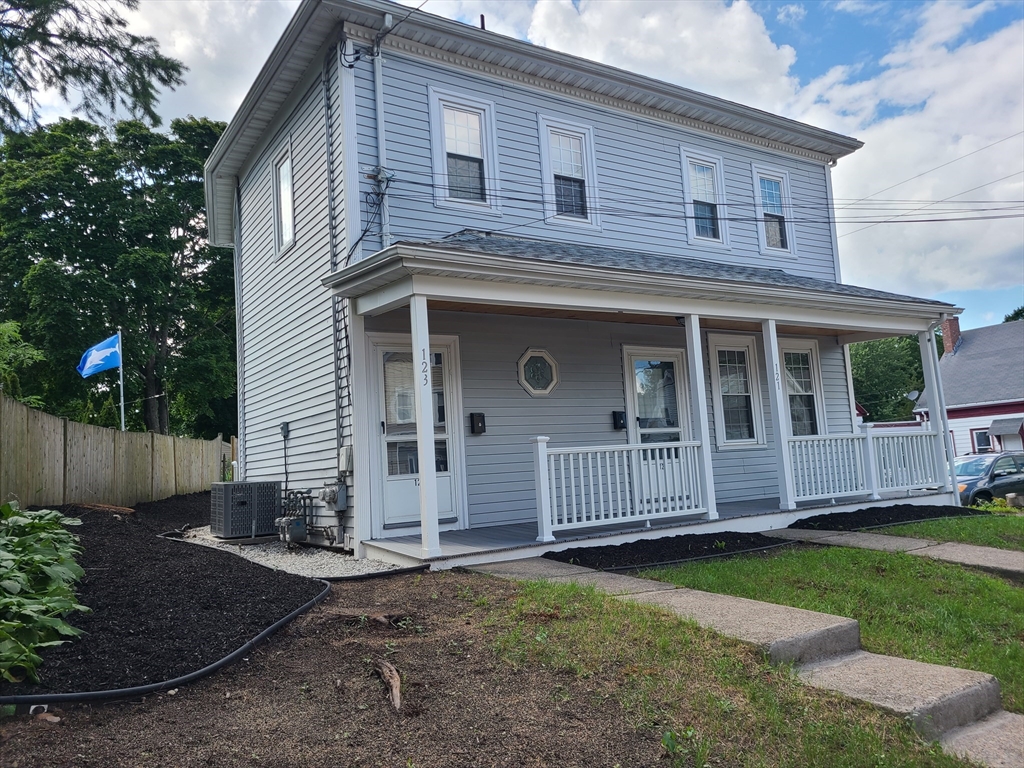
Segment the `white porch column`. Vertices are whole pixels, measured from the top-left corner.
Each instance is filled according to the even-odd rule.
[[[379,433],[370,426],[371,398],[367,382],[368,358],[363,316],[354,311],[351,305],[348,342],[351,358],[349,377],[353,418],[353,457],[352,497],[354,526],[355,552],[357,558],[366,558],[366,553],[363,541],[372,538],[373,529],[371,517],[370,490],[372,486],[371,446],[378,445]]]
[[[938,366],[938,357],[933,330],[918,333],[926,390],[929,394],[929,414],[932,425],[940,434],[940,441],[937,446],[937,459],[945,468],[944,491],[955,492],[957,488],[957,480],[953,460],[954,452],[951,439],[945,403]],[[959,505],[959,494],[956,494],[956,504]]]
[[[411,332],[412,342],[415,411],[419,469],[418,474],[421,527],[421,557],[436,557],[441,555],[439,539],[433,399],[431,376],[430,341],[426,297],[415,293],[410,299]]]
[[[708,426],[709,422],[699,315],[694,314],[685,315],[686,346],[690,383],[691,410],[694,421],[694,438],[701,443],[700,452],[704,491],[704,502],[708,512],[708,520],[718,519]]]
[[[780,509],[791,510],[796,508],[794,500],[795,493],[789,444],[790,430],[783,366],[780,360],[775,319],[762,320],[763,343],[768,375],[768,385],[774,434],[779,479]]]

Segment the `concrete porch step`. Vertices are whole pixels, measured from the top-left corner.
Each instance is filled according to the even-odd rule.
[[[845,656],[806,665],[798,669],[799,676],[812,686],[841,693],[851,698],[865,701],[911,719],[916,730],[928,739],[936,739],[953,730],[980,720],[1001,710],[1000,686],[997,680],[989,674],[858,651]]]
[[[970,724],[946,733],[940,741],[946,752],[964,757],[992,768],[1019,768],[1024,765],[1024,715],[1000,711],[976,723]]]

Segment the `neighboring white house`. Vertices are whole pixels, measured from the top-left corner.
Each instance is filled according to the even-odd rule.
[[[942,327],[944,353],[939,362],[940,377],[945,397],[946,413],[956,455],[1021,449],[1024,442],[1024,320],[961,331],[956,317],[947,320]],[[925,418],[931,418],[933,404],[926,389],[914,412]]]
[[[784,526],[824,505],[847,510],[870,503],[956,503],[944,430],[861,431],[856,425],[847,344],[866,339],[917,333],[929,386],[936,387],[933,331],[953,305],[842,284],[832,211],[831,168],[862,145],[857,140],[713,97],[378,0],[304,0],[208,161],[206,179],[211,240],[235,248],[239,359],[239,465],[246,480],[283,479],[293,488],[342,482],[347,510],[319,506],[317,519],[355,552],[407,563],[429,558],[440,567],[566,548],[600,535],[604,544],[689,531],[752,530]]]

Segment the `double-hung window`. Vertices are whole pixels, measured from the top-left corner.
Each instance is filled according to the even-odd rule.
[[[493,104],[432,88],[429,93],[431,117],[431,138],[435,191],[435,203],[440,206],[474,208],[483,212],[498,212],[497,171]]]
[[[295,241],[293,167],[290,146],[278,155],[273,165],[274,221],[275,253],[280,253],[290,247]]]
[[[813,341],[804,342],[796,340],[787,339],[780,342],[780,355],[783,363],[791,430],[791,434],[797,437],[823,434],[825,432],[822,390],[818,361],[817,346]]]
[[[717,444],[719,448],[750,447],[764,444],[764,434],[757,363],[753,337],[709,334],[709,342]]]
[[[593,151],[593,133],[589,127],[568,124],[541,116],[540,121],[541,153],[546,219],[550,222],[580,225],[597,225],[595,170]]]
[[[692,245],[728,245],[727,218],[724,193],[723,162],[720,158],[681,147],[684,196],[686,204],[688,242]]]
[[[755,213],[760,249],[763,254],[791,256],[795,254],[795,244],[793,240],[792,207],[789,177],[788,172],[753,164],[752,169],[753,173]]]

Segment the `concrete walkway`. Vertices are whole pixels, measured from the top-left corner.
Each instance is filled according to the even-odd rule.
[[[995,768],[1024,768],[1024,716],[1002,711],[999,683],[992,675],[863,652],[860,646],[859,623],[853,619],[724,595],[679,588],[660,582],[603,572],[541,558],[532,558],[475,566],[469,570],[506,579],[583,583],[622,599],[657,606],[730,637],[759,646],[773,663],[792,663],[800,677],[810,685],[862,700],[909,718],[923,737],[940,741],[945,750]]]
[[[1019,581],[1024,581],[1024,552],[1006,550],[953,542],[945,543],[922,539],[862,532],[847,532],[806,529],[781,529],[761,532],[764,536],[782,539],[889,552],[901,552],[969,566]]]

